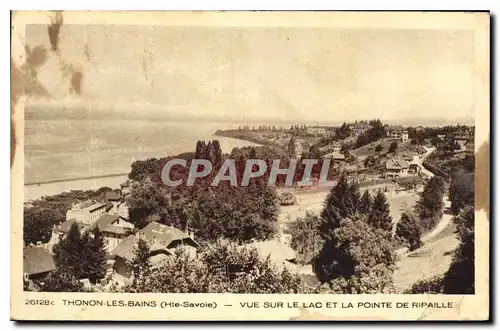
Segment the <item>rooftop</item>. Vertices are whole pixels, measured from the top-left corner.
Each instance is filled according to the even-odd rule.
[[[199,247],[199,244],[190,237],[184,232],[174,227],[168,226],[155,222],[151,222],[144,228],[135,235],[131,235],[119,244],[110,254],[121,257],[130,261],[133,257],[133,248],[140,238],[144,239],[149,245],[151,251],[164,251],[171,253],[169,249],[170,244],[177,240],[188,240],[195,247]]]
[[[63,222],[58,226],[59,231],[65,233],[69,232],[70,229],[74,222],[75,223],[78,225],[77,220],[73,218],[74,219],[70,219]]]
[[[121,198],[119,194],[114,191],[108,191],[107,193],[106,191],[105,198],[109,201],[119,201]]]
[[[341,153],[337,152],[330,152],[332,153],[325,154],[324,157],[339,160],[345,160],[345,155]]]
[[[34,275],[52,271],[56,269],[56,268],[53,256],[43,247],[30,247],[32,246],[23,248],[23,267],[24,273],[30,275]]]
[[[399,159],[391,159],[386,162],[386,169],[389,170],[395,170],[404,169],[409,167],[409,163],[407,161]]]
[[[113,222],[114,223],[119,220],[120,216],[119,215],[111,214],[104,214],[96,221],[95,226],[97,226],[101,232],[107,232],[119,234],[126,234],[129,230],[123,227],[113,225]]]

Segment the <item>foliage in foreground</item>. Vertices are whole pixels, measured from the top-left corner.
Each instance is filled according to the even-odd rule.
[[[235,243],[218,242],[200,254],[200,259],[194,261],[180,251],[157,270],[149,266],[148,270],[143,270],[141,277],[132,284],[121,289],[122,292],[146,293],[152,292],[157,293],[291,293],[304,293],[309,290],[303,285],[300,277],[285,268],[280,269],[272,263],[269,257],[262,259],[255,248],[237,246]]]

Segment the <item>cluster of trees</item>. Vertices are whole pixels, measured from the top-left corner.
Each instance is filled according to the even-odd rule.
[[[291,248],[295,250],[297,254],[297,263],[302,264],[309,264],[312,260],[322,249],[324,241],[319,231],[321,224],[320,216],[307,211],[305,217],[299,217],[294,221],[290,222],[285,230],[286,233],[291,235],[291,240],[290,244]]]
[[[377,120],[372,120],[369,122],[370,128],[366,131],[362,133],[357,137],[355,145],[355,149],[365,145],[378,140],[386,136],[386,134],[384,126],[379,119],[375,119]]]
[[[222,154],[218,141],[208,142],[198,142],[195,153],[182,155],[187,158],[187,167],[173,167],[169,175],[173,180],[180,179],[186,182],[190,164],[193,158],[201,158],[210,160],[213,164],[213,171],[204,178],[198,178],[192,186],[180,185],[176,187],[168,187],[161,182],[158,175],[166,159],[155,160],[151,159],[146,163],[147,167],[141,168],[144,163],[134,163],[130,179],[144,178],[134,182],[131,188],[131,194],[128,198],[130,219],[137,228],[142,228],[153,219],[161,223],[193,231],[197,240],[210,242],[222,238],[227,238],[239,242],[245,242],[252,239],[265,240],[273,237],[277,230],[277,194],[275,188],[267,186],[268,173],[258,178],[251,178],[249,186],[231,186],[228,181],[221,181],[217,187],[211,187],[212,181],[226,157],[234,159],[238,184],[242,179],[247,159],[258,159],[265,160],[270,167],[275,158],[281,158],[277,151],[270,147],[253,147],[235,148],[229,156]]]
[[[336,137],[340,140],[342,140],[348,138],[350,135],[351,131],[348,125],[344,122],[340,127],[336,129]]]
[[[81,232],[78,225],[75,222],[71,227],[67,235],[62,238],[53,248],[56,270],[51,273],[41,281],[35,281],[36,290],[42,292],[80,292],[84,290],[78,279],[87,279],[94,284],[105,277],[106,271],[106,257],[105,242],[104,238],[97,227],[92,230],[88,230]]]
[[[75,202],[83,201],[93,199],[102,201],[106,192],[113,191],[108,187],[103,187],[97,190],[74,190],[51,196],[45,196],[37,200],[31,201],[24,206],[23,238],[25,245],[34,244],[38,242],[46,243],[50,240],[53,227],[65,221],[66,212],[70,209]]]
[[[420,144],[424,144],[426,139],[429,139],[439,141],[438,135],[444,135],[449,137],[458,132],[462,132],[468,129],[468,127],[464,125],[457,125],[453,126],[447,125],[449,126],[437,127],[427,127],[419,128],[411,127],[407,128],[410,139],[415,139]],[[434,145],[437,146],[438,144]]]
[[[415,206],[413,212],[409,211],[404,212],[396,226],[395,235],[396,240],[402,245],[406,247],[411,251],[420,248],[423,244],[421,237],[422,235],[435,227],[442,217],[444,205],[443,199],[445,192],[445,182],[442,177],[436,176],[428,180],[420,197]]]
[[[331,290],[335,293],[388,293],[394,291],[392,276],[395,264],[395,259],[392,242],[392,219],[389,212],[389,205],[384,194],[380,190],[373,196],[366,190],[362,196],[356,183],[349,182],[346,176],[342,175],[337,185],[333,187],[326,199],[323,211],[319,218],[309,214],[305,219],[298,219],[290,225],[289,231],[292,236],[292,245],[307,252],[311,258],[311,252],[317,252],[315,245],[322,243],[320,251],[311,259],[317,278],[323,283],[328,283]]]
[[[302,283],[301,278],[285,268],[280,269],[272,263],[269,257],[264,259],[260,257],[256,249],[248,246],[241,246],[225,241],[218,241],[199,254],[200,258],[196,260],[190,259],[187,255],[180,251],[159,268],[153,269],[148,262],[149,257],[147,244],[143,243],[136,248],[137,258],[133,261],[134,281],[130,286],[125,287],[120,290],[129,293],[146,293],[150,292],[159,293],[253,293],[258,294],[289,293],[304,293],[309,291]]]

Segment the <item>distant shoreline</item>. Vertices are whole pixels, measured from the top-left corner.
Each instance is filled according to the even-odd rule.
[[[112,174],[103,175],[95,176],[88,176],[69,178],[61,179],[49,180],[34,182],[25,183],[24,186],[35,186],[44,184],[57,183],[68,182],[82,180],[95,179],[99,179],[115,177],[128,175],[130,173],[116,173]]]
[[[275,145],[271,142],[264,140],[258,139],[237,133],[240,130],[226,130],[218,129],[214,134],[214,136],[229,138],[249,142],[260,145],[265,146],[272,146]]]

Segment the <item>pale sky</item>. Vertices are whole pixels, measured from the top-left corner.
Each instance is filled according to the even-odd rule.
[[[51,95],[50,99],[36,102],[74,105],[87,104],[94,108],[142,111],[211,116],[236,120],[286,120],[330,122],[378,117],[384,119],[473,118],[475,109],[477,73],[474,63],[474,32],[465,30],[438,30],[303,28],[194,27],[95,25],[63,25],[60,34],[60,59],[52,53],[38,71],[38,79]],[[31,48],[40,45],[50,49],[46,25],[31,25],[26,28],[26,41]],[[70,92],[62,64],[72,66],[83,75],[80,95]]]

